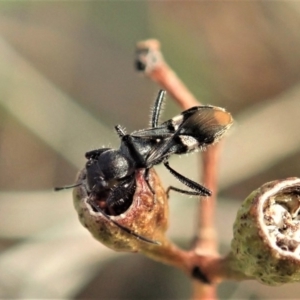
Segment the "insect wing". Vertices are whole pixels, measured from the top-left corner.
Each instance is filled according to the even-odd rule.
[[[203,147],[214,143],[218,141],[230,127],[232,124],[233,120],[230,113],[221,108],[212,106],[197,106],[199,107],[194,107],[182,113],[183,120],[181,122],[175,135],[181,137],[183,141],[194,138],[198,142],[198,147]]]
[[[151,149],[147,158],[147,164],[151,165],[155,165],[160,163],[161,162],[166,158],[175,153],[179,153],[177,151],[178,146],[176,142],[173,138],[174,137],[168,137],[170,138],[163,139],[155,145],[156,146]]]
[[[158,117],[159,112],[155,109],[152,117],[152,128],[145,129],[132,132],[131,134],[132,136],[148,138],[157,139],[161,139],[171,137],[173,136],[185,120],[195,113],[198,107],[194,107],[190,109],[171,119],[166,121],[159,125],[157,125]],[[163,100],[160,100],[162,101],[157,104],[160,108]],[[163,95],[157,98],[159,99],[163,99]],[[165,91],[160,91],[161,94]]]
[[[131,134],[132,136],[148,138],[156,139],[172,137],[180,127],[184,121],[194,114],[197,110],[198,107],[194,107],[184,112],[183,112],[179,115],[171,119],[166,121],[159,125],[153,128],[151,128],[135,131]]]
[[[144,138],[153,139],[158,139],[170,137],[174,134],[174,130],[167,127],[165,123],[163,124],[165,125],[161,125],[155,128],[152,128],[135,131],[131,133],[131,136]]]
[[[132,133],[133,136],[151,140],[158,140],[156,145],[148,152],[149,154],[147,161],[150,164],[157,164],[164,158],[166,158],[174,153],[181,154],[193,151],[198,148],[202,149],[206,146],[217,142],[232,125],[233,120],[230,114],[222,108],[211,106],[196,106],[185,111],[155,128],[137,131]]]

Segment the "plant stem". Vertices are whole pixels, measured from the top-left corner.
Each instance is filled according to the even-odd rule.
[[[199,201],[198,218],[197,239],[192,252],[195,255],[201,255],[205,254],[212,255],[217,255],[217,242],[214,221],[217,187],[217,172],[219,164],[220,154],[220,144],[207,148],[207,151],[202,153],[203,167],[203,184],[213,191],[213,196],[206,200]],[[157,83],[170,94],[173,98],[180,106],[184,110],[194,106],[199,105],[199,102],[163,59],[163,55],[160,51],[160,43],[156,40],[147,40],[137,43],[137,53],[144,53],[139,56],[139,60],[145,67],[144,71],[145,75]],[[209,286],[198,281],[194,281],[194,290],[192,299],[212,299],[216,298],[216,293],[214,285]],[[184,254],[181,258],[187,258]]]

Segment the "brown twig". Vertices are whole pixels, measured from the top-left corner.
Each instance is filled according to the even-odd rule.
[[[160,43],[156,40],[152,39],[150,40],[142,41],[137,44],[137,53],[139,62],[141,67],[140,70],[144,71],[145,75],[152,80],[156,82],[164,89],[168,92],[179,105],[184,110],[200,104],[197,100],[175,73],[164,60],[161,52],[160,51]],[[147,49],[147,52],[142,50]]]
[[[220,158],[221,147],[221,143],[211,146],[208,150],[202,153],[202,180],[203,184],[207,187],[213,192],[210,198],[199,202],[198,225],[197,242],[195,246],[195,250],[199,249],[204,249],[210,253],[214,252],[217,248],[217,243],[216,232],[214,223],[216,200],[217,202],[217,185],[218,169]]]
[[[220,144],[211,146],[207,151],[202,153],[202,176],[204,185],[210,189],[213,193],[210,198],[199,202],[198,211],[198,220],[197,237],[194,250],[197,254],[213,254],[217,255],[217,247],[218,247],[215,227],[214,223],[215,217],[215,212],[217,188],[217,172],[219,164],[220,152]],[[204,286],[198,281],[194,281],[193,287],[193,299],[216,299],[216,291],[215,286]]]
[[[137,43],[138,65],[139,69],[144,71],[145,74],[167,91],[180,106],[184,110],[194,106],[199,105],[199,101],[193,95],[164,60],[160,50],[160,43],[156,40],[148,40]],[[220,150],[219,144],[209,148],[202,154],[203,164],[203,181],[206,186],[212,190],[213,196],[208,200],[203,200],[199,202],[198,226],[197,233],[197,239],[194,247],[191,252],[197,255],[207,254],[217,256],[217,243],[216,234],[214,226],[214,220],[217,185],[217,172],[219,164]],[[204,285],[197,281],[194,286],[194,290],[193,299],[211,299],[215,298],[215,290],[214,286],[210,286]]]

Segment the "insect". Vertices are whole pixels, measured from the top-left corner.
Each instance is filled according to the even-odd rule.
[[[171,119],[159,124],[159,120],[166,91],[160,90],[153,108],[150,123],[150,128],[135,131],[130,134],[120,125],[116,125],[115,129],[121,141],[120,149],[103,148],[90,151],[85,154],[87,159],[86,168],[86,181],[76,185],[84,184],[90,196],[90,204],[94,210],[101,213],[115,224],[127,232],[146,242],[158,243],[134,233],[131,229],[124,227],[110,217],[125,212],[130,205],[136,188],[135,179],[135,170],[140,169],[145,169],[144,176],[150,190],[154,195],[154,191],[149,182],[149,171],[153,166],[163,163],[170,173],[191,190],[185,190],[172,186],[168,189],[190,195],[211,196],[210,190],[174,170],[169,164],[168,160],[171,155],[188,153],[199,149],[203,150],[207,146],[217,142],[224,134],[232,124],[232,117],[228,112],[221,108],[208,105],[204,106],[196,106],[184,111],[180,114]],[[102,208],[95,199],[101,198],[106,199]]]

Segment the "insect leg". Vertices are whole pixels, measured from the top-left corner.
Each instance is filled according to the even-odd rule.
[[[149,172],[150,168],[146,168],[148,169],[145,169],[144,176],[144,178],[147,184],[149,189],[152,193],[154,196],[155,198],[155,192],[149,182]]]
[[[156,99],[155,104],[154,104],[152,113],[151,124],[150,124],[152,128],[154,128],[158,126],[158,123],[160,115],[162,108],[163,103],[165,98],[166,91],[162,90],[160,90]]]
[[[184,194],[195,196],[199,196],[199,192],[193,191],[184,190],[173,186],[169,186],[166,191],[167,196],[169,199],[169,195],[170,191],[171,190]]]
[[[175,177],[181,182],[187,186],[191,189],[195,191],[194,193],[190,193],[187,191],[183,192],[186,194],[194,195],[207,196],[211,196],[212,194],[212,192],[208,189],[192,180],[182,175],[170,167],[168,161],[165,161],[164,163],[165,167],[169,170],[171,174]],[[176,188],[172,187],[171,189],[180,192],[184,191],[183,190]]]
[[[132,235],[136,237],[137,239],[148,243],[157,245],[161,245],[161,243],[157,241],[152,240],[135,233],[134,231],[120,224],[114,220],[100,208],[97,204],[93,202],[91,198],[89,198],[88,202],[94,210],[102,214],[107,220],[111,222],[118,227],[127,233]]]

